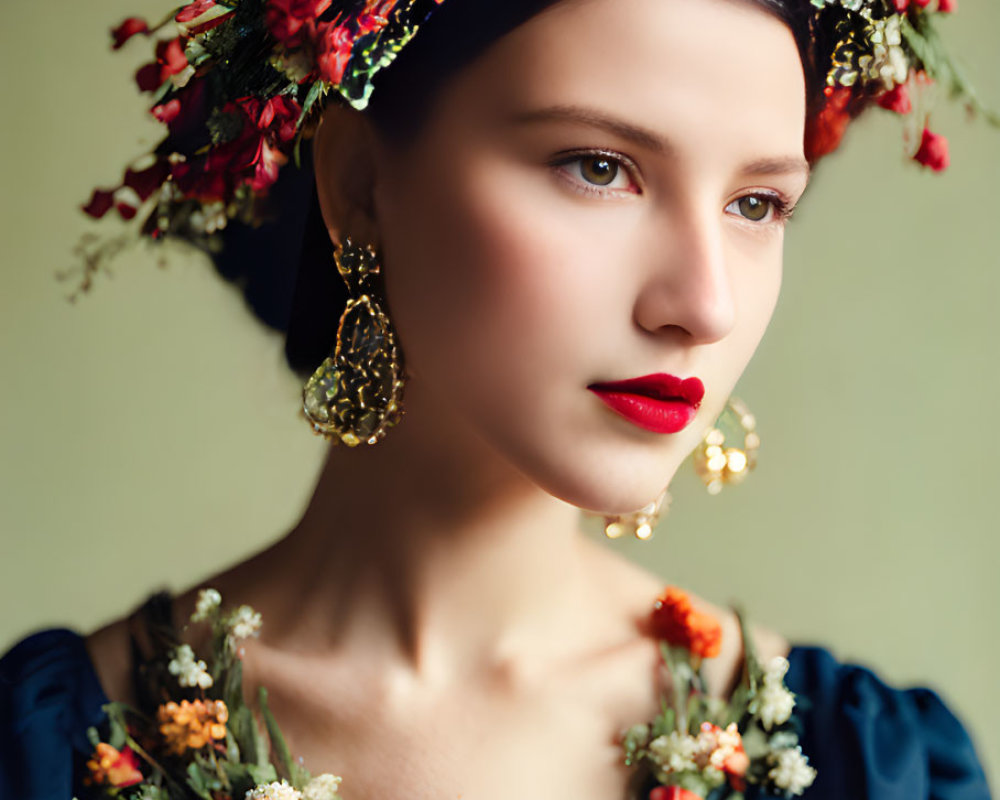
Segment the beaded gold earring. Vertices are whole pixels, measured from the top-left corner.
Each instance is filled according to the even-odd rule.
[[[705,435],[700,445],[693,453],[694,467],[710,494],[718,494],[725,486],[741,483],[756,466],[760,440],[756,430],[756,420],[745,404],[737,398],[731,397],[715,425]],[[742,433],[742,446],[726,446],[727,434],[737,436]]]
[[[362,442],[375,445],[402,416],[401,398],[404,383],[402,359],[390,321],[381,306],[381,269],[374,249],[370,246],[357,246],[348,237],[336,250],[334,256],[339,273],[347,285],[350,298],[340,319],[334,351],[313,374],[303,389],[303,412],[315,432],[331,440],[354,446]]]
[[[671,499],[669,491],[665,489],[658,498],[638,511],[629,514],[604,516],[604,528],[605,536],[610,539],[618,539],[629,534],[640,540],[647,540],[651,538],[656,525],[662,512],[669,510]]]

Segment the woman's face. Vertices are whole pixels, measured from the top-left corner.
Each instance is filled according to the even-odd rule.
[[[472,427],[490,446],[550,493],[584,508],[608,512],[633,511],[658,495],[721,409],[769,323],[780,285],[784,214],[802,194],[808,177],[802,149],[805,109],[803,72],[792,34],[777,18],[741,0],[564,0],[515,29],[449,82],[417,140],[399,149],[379,144],[375,157],[375,215],[383,253],[388,301],[416,391],[459,428]],[[632,402],[626,393],[598,394],[587,387],[660,373],[703,381],[705,396],[689,425],[684,407],[663,419],[623,416],[611,407]]]

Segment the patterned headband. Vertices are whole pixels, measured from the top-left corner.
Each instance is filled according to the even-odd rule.
[[[157,240],[173,236],[214,251],[220,245],[219,233],[230,219],[257,225],[263,218],[263,201],[283,165],[298,158],[298,148],[332,95],[361,110],[367,106],[376,73],[389,65],[443,0],[197,0],[181,7],[156,26],[132,17],[112,31],[114,50],[138,34],[155,39],[155,60],[136,72],[139,89],[152,95],[151,113],[168,131],[153,151],[128,167],[119,186],[95,191],[83,211],[98,219],[114,208],[126,221],[139,216],[142,233]],[[943,50],[933,18],[953,10],[955,0],[800,0],[808,17],[811,60],[825,82],[823,103],[807,122],[806,155],[812,162],[836,149],[851,118],[873,104],[908,118],[908,153],[918,162],[938,172],[948,165],[947,141],[927,128],[928,103],[937,84],[997,125],[1000,120],[984,109]],[[104,254],[86,254],[81,290],[87,290]]]

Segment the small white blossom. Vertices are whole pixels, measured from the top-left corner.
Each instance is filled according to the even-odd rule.
[[[248,605],[242,605],[233,613],[230,619],[230,629],[229,633],[231,640],[243,639],[257,634],[262,626],[262,619],[260,613],[256,612]]]
[[[770,730],[774,725],[779,725],[787,721],[790,717],[795,705],[795,695],[784,686],[783,679],[789,667],[789,662],[784,657],[778,656],[771,660],[765,669],[761,689],[758,696],[760,703],[759,716],[762,724],[766,730]]]
[[[210,588],[199,590],[198,599],[196,603],[196,609],[194,613],[191,617],[191,621],[198,622],[207,620],[213,611],[219,607],[221,603],[221,595],[217,590]]]
[[[312,778],[304,788],[302,794],[303,800],[336,800],[337,796],[337,792],[342,781],[341,777],[328,773],[323,773]]]
[[[207,671],[205,661],[197,660],[192,649],[189,645],[183,644],[174,651],[174,657],[168,664],[168,669],[171,674],[177,676],[179,684],[183,687],[209,689],[213,684],[213,679]]]
[[[692,736],[673,731],[669,734],[656,737],[647,747],[651,755],[664,771],[675,772],[698,769],[695,759],[701,749],[699,742]]]
[[[248,791],[245,796],[245,800],[303,800],[303,795],[285,780],[278,782],[273,782],[266,784],[261,784]]]
[[[802,754],[800,747],[779,750],[769,757],[774,765],[770,770],[768,776],[776,786],[793,794],[800,794],[813,783],[816,776],[816,770],[808,765],[808,758]]]

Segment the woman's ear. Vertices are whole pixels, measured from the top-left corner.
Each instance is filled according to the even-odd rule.
[[[332,242],[336,245],[349,235],[361,243],[378,246],[378,232],[373,209],[374,160],[373,135],[369,122],[361,112],[347,106],[333,103],[326,108],[313,140],[314,165],[317,192],[324,223]]]

